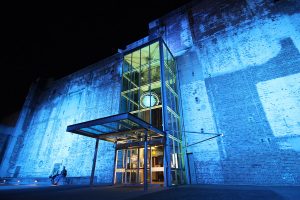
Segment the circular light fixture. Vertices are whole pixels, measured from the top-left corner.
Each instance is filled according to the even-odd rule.
[[[147,93],[143,93],[140,98],[140,103],[143,108],[147,108],[155,106],[159,104],[159,98],[157,94],[153,92],[145,92]]]

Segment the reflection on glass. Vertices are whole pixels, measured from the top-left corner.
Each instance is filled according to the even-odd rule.
[[[161,94],[160,67],[160,62],[159,41],[149,45],[135,51],[124,56],[123,67],[122,81],[123,81],[121,97],[121,112],[129,112],[139,117],[145,121],[156,126],[158,128],[162,129],[162,114],[161,109],[162,105]]]
[[[144,148],[133,148],[129,149],[117,150],[116,171],[116,183],[139,184],[143,184],[144,178]],[[164,177],[163,172],[164,174],[163,159],[163,145],[159,146],[152,146],[150,152],[150,147],[148,147],[149,151],[147,157],[147,168],[149,171],[147,179],[149,183],[157,183],[162,184],[164,181]],[[152,174],[150,176],[150,170]]]
[[[183,182],[184,163],[181,151],[181,130],[180,126],[181,120],[179,112],[179,98],[177,84],[177,69],[175,60],[171,53],[162,40],[158,40],[131,52],[124,56],[122,76],[122,88],[121,95],[120,112],[128,112],[135,115],[155,127],[162,130],[168,131],[169,134],[167,146],[171,163],[168,163],[171,170],[172,184],[179,184]],[[141,183],[143,179],[143,153],[141,150],[139,155],[134,149],[126,149],[127,152],[120,155],[120,159],[129,155],[129,160],[124,158],[123,167],[125,171],[118,171],[123,174],[115,177],[122,182],[132,182]],[[159,182],[163,181],[163,163],[164,161],[163,154],[158,154],[164,151],[164,147],[160,145],[159,150],[151,149],[151,156],[149,150],[149,161],[147,165],[150,171],[148,179],[154,182]],[[161,75],[164,75],[164,82],[161,81]],[[165,94],[162,96],[162,89],[164,89]],[[162,126],[164,121],[165,127]]]

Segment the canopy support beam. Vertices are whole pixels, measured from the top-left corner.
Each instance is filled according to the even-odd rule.
[[[92,186],[94,182],[94,176],[96,164],[98,150],[99,140],[97,137],[96,141],[94,155],[92,169],[90,180],[90,185]]]
[[[145,130],[144,146],[144,191],[147,191],[148,187],[147,179],[148,175],[147,170],[147,163],[148,151],[148,147],[147,149],[148,143],[147,145],[148,141],[147,140],[148,132],[149,131]]]

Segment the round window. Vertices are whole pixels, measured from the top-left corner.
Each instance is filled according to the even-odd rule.
[[[147,93],[142,94],[140,98],[141,105],[143,108],[147,108],[155,106],[159,104],[159,98],[157,94],[153,92],[145,92]]]

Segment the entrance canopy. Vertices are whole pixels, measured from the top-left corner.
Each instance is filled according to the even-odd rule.
[[[140,141],[144,139],[145,134],[146,130],[148,137],[155,138],[160,138],[164,136],[164,132],[154,127],[148,123],[130,113],[122,113],[124,114],[119,114],[93,120],[71,125],[67,127],[67,131],[73,133],[90,137],[107,141],[112,142],[125,143],[129,140],[132,142],[136,142]]]

